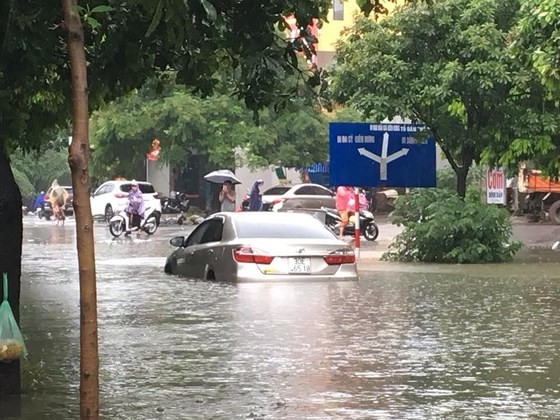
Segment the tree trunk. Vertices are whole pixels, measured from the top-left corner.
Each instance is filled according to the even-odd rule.
[[[8,300],[19,325],[19,312],[21,263],[22,247],[22,197],[18,186],[15,181],[6,153],[4,143],[0,141],[0,280],[1,273],[8,272]],[[20,394],[20,364],[18,360],[8,363],[0,363],[0,399],[13,395]],[[0,290],[0,302],[2,298],[2,290]]]
[[[68,34],[68,50],[72,82],[72,141],[69,151],[69,164],[71,169],[76,226],[80,284],[80,419],[99,419],[99,369],[98,346],[96,282],[93,225],[90,202],[88,165],[89,161],[88,115],[88,97],[87,74],[83,27],[77,9],[77,0],[62,0],[65,24]]]
[[[465,198],[466,194],[467,179],[469,168],[470,167],[459,167],[457,171],[456,172],[456,176],[457,180],[456,187],[457,193],[461,198]]]

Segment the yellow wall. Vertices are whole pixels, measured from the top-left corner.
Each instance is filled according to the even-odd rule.
[[[356,0],[341,0],[344,7],[344,20],[333,20],[333,9],[331,8],[328,15],[328,23],[325,22],[320,30],[318,39],[320,40],[316,49],[320,52],[334,52],[336,44],[341,39],[341,33],[344,29],[353,25],[355,15],[361,13],[359,7],[356,2]],[[391,12],[396,6],[395,4],[385,0],[384,4],[391,14]],[[396,2],[401,4],[401,1]]]

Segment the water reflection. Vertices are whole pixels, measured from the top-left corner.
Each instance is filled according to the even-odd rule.
[[[170,248],[166,241],[177,232],[163,228],[153,237],[114,242],[103,227],[96,227],[102,400],[102,418],[112,419],[353,418],[550,418],[560,411],[558,354],[560,334],[555,327],[560,322],[560,275],[555,264],[503,265],[493,271],[487,267],[431,267],[431,272],[417,272],[409,266],[380,265],[384,270],[364,272],[360,283],[266,284],[224,285],[165,276],[161,269]],[[30,226],[25,231],[22,321],[31,355],[26,368],[23,418],[77,418],[79,309],[78,281],[75,269],[75,242],[72,227],[64,234],[50,232],[51,226]]]

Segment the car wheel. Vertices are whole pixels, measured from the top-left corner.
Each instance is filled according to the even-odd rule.
[[[552,222],[556,224],[560,224],[560,200],[558,200],[551,205],[549,209],[549,216]]]
[[[378,227],[374,222],[370,222],[365,226],[364,231],[364,237],[369,241],[373,241],[377,239],[379,232]]]
[[[108,224],[113,215],[114,215],[114,212],[111,205],[110,204],[106,206],[104,216],[105,216],[105,220]]]

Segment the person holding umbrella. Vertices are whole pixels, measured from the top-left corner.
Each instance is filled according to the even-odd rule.
[[[248,211],[260,211],[262,206],[262,198],[259,187],[265,182],[261,179],[256,180],[251,189],[249,199],[249,204]]]
[[[221,204],[221,212],[231,212],[235,211],[235,193],[233,181],[227,180],[224,181],[222,189],[219,194],[219,200]]]
[[[234,184],[240,184],[241,182],[232,171],[225,169],[220,169],[211,172],[205,175],[204,179],[209,182],[216,184],[222,184],[222,188],[218,195],[218,199],[221,211],[235,211],[235,193]]]

